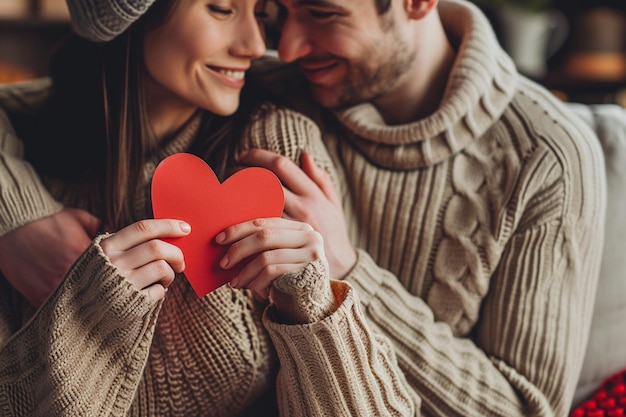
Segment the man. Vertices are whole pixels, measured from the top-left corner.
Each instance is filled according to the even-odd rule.
[[[509,57],[501,51],[484,17],[467,2],[418,0],[386,1],[343,0],[317,1],[281,0],[281,35],[278,52],[282,60],[296,64],[309,83],[311,96],[330,113],[307,112],[320,124],[324,141],[340,174],[349,239],[337,224],[340,207],[317,186],[325,181],[310,179],[297,167],[266,151],[256,150],[244,156],[243,161],[273,169],[292,192],[287,194],[286,214],[309,223],[324,236],[332,277],[346,280],[358,290],[368,321],[395,344],[399,363],[413,389],[422,399],[422,414],[441,416],[563,416],[568,413],[585,349],[601,255],[605,192],[602,157],[596,138],[547,91],[517,74]],[[271,126],[289,125],[287,120],[275,121]]]
[[[304,171],[269,152],[254,149],[241,157],[243,162],[273,168],[287,188],[285,214],[310,223],[324,236],[332,277],[345,280],[356,288],[369,323],[391,340],[406,379],[420,399],[423,416],[564,416],[569,409],[583,357],[590,320],[602,246],[605,196],[602,157],[594,136],[545,90],[517,74],[511,60],[502,52],[487,22],[475,7],[465,1],[409,0],[342,0],[311,1],[281,0],[281,34],[278,52],[283,61],[295,62],[310,86],[310,94],[326,111],[301,100],[292,104],[315,119],[340,176],[341,203],[330,188],[328,179],[310,164]],[[2,232],[13,229],[0,240],[0,251],[11,249],[40,222],[55,220],[54,210],[34,214],[24,222],[50,214],[54,216],[16,228],[6,223]],[[297,91],[278,68],[265,74],[277,90]],[[288,112],[278,116],[274,127],[297,123]],[[7,250],[1,265],[11,264]]]

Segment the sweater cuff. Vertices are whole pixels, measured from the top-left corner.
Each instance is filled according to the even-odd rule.
[[[110,236],[110,234],[102,234],[95,238],[93,242],[69,271],[64,281],[55,294],[51,297],[53,305],[70,302],[74,308],[89,309],[102,312],[98,317],[106,320],[112,329],[116,331],[127,325],[134,325],[137,320],[153,320],[157,317],[147,317],[160,308],[161,303],[150,298],[147,293],[136,289],[124,276],[120,274],[116,266],[112,264],[104,253],[100,245],[101,241]],[[93,323],[99,325],[104,323]]]
[[[328,265],[325,260],[318,259],[297,271],[285,274],[273,281],[271,294],[276,316],[280,322],[290,324],[301,324],[319,321],[333,312],[336,308],[337,303],[329,279]]]
[[[406,380],[397,366],[396,358],[386,339],[376,335],[372,332],[360,308],[357,293],[344,281],[331,281],[334,293],[341,304],[334,313],[315,323],[292,325],[277,323],[271,318],[271,309],[266,309],[263,319],[277,352],[280,363],[280,370],[277,381],[278,402],[281,415],[415,415],[415,400],[407,390]]]
[[[0,236],[5,234],[25,224],[54,214],[62,209],[62,205],[53,198],[34,169],[24,158],[23,144],[17,137],[5,112],[0,107]]]
[[[331,280],[330,282],[331,290],[335,299],[335,304],[339,306],[336,310],[325,317],[313,323],[291,324],[281,322],[277,319],[275,307],[271,305],[266,308],[263,317],[264,324],[268,327],[280,332],[285,331],[303,326],[311,326],[317,324],[323,325],[322,323],[330,323],[338,317],[350,310],[351,307],[354,303],[353,297],[354,297],[352,289],[350,285],[344,282]]]
[[[2,184],[2,178],[0,178],[0,236],[4,235],[15,229],[28,223],[57,213],[62,210],[63,205],[54,199],[29,165],[22,161],[23,167],[11,166],[11,173],[5,172],[0,168],[0,175],[18,178],[20,182],[12,185]]]

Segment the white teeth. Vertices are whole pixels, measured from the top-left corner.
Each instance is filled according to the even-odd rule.
[[[243,71],[222,70],[219,70],[220,73],[225,75],[236,80],[240,80],[244,79],[245,75],[245,72]]]

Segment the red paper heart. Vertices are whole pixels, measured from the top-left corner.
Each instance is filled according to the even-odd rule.
[[[218,233],[233,225],[258,218],[281,217],[284,205],[284,197],[281,184],[277,177],[269,170],[256,167],[244,169],[235,173],[221,184],[212,169],[201,159],[188,153],[179,153],[166,158],[156,168],[152,181],[152,201],[154,217],[184,220],[191,225],[192,230],[190,234],[182,238],[164,239],[179,247],[183,252],[186,266],[184,273],[197,295],[201,297],[228,282],[241,270],[243,264],[227,270],[220,268],[219,262],[228,248],[215,243],[215,238]]]

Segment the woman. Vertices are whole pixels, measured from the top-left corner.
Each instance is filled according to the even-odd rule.
[[[150,220],[149,180],[159,160],[182,150],[200,155],[224,178],[235,165],[237,147],[259,145],[242,129],[261,94],[251,87],[237,111],[245,71],[265,50],[257,18],[263,6],[254,0],[201,1],[197,0],[163,0],[129,3],[107,0],[69,0],[74,29],[91,42],[75,36],[58,53],[50,66],[53,82],[50,96],[35,113],[11,114],[18,135],[24,140],[27,159],[33,164],[51,192],[65,206],[87,210],[102,220],[104,230],[117,232],[96,237],[41,308],[34,310],[3,278],[0,282],[0,409],[11,415],[81,416],[86,415],[264,415],[279,415],[413,414],[413,404],[389,346],[369,331],[351,289],[344,283],[329,281],[322,241],[309,225],[284,219],[262,219],[238,225],[227,231],[228,259],[251,259],[236,285],[256,292],[224,286],[199,300],[183,277],[184,259],[179,249],[161,239],[189,234],[189,226],[175,219]],[[271,284],[273,308],[255,299],[266,296]],[[123,11],[112,21],[107,12],[112,10]],[[7,130],[5,138],[15,141]]]

